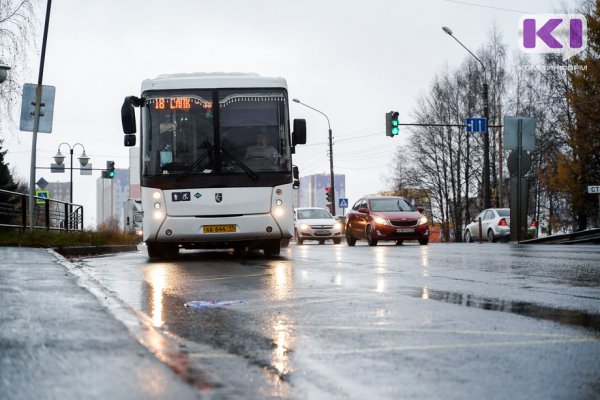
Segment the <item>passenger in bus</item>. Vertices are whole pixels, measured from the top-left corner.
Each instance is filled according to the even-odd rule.
[[[256,136],[256,144],[252,145],[247,148],[246,153],[244,159],[251,162],[265,163],[267,162],[271,165],[276,165],[280,156],[276,148],[268,144],[268,137],[267,132],[265,128],[261,128]]]

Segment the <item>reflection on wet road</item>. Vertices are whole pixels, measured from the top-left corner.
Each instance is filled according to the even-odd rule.
[[[276,259],[265,259],[260,252],[238,257],[227,251],[185,252],[175,261],[148,263],[144,252],[84,259],[83,268],[127,303],[146,314],[152,325],[179,344],[168,356],[178,359],[182,376],[216,398],[437,398],[442,387],[448,398],[482,398],[497,392],[499,398],[528,397],[585,397],[596,390],[599,376],[600,254],[599,247],[534,247],[503,245],[438,245],[422,246],[407,244],[400,246],[290,246]],[[222,308],[190,309],[182,305],[193,300],[216,301],[240,300],[244,303]],[[158,337],[146,345],[166,347]]]
[[[559,323],[590,328],[600,333],[600,314],[592,314],[584,311],[555,308],[533,303],[521,301],[512,301],[474,296],[468,294],[447,292],[436,290],[429,290],[426,286],[420,290],[413,291],[413,296],[418,297],[471,307],[475,307],[487,310],[494,311],[508,312],[534,318],[554,321]]]

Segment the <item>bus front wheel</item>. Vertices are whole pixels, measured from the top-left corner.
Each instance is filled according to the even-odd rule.
[[[281,247],[280,244],[280,240],[273,240],[266,242],[263,248],[266,257],[272,257],[279,256]]]
[[[147,243],[147,249],[149,258],[153,260],[168,258],[176,257],[179,249],[177,245],[169,244]]]

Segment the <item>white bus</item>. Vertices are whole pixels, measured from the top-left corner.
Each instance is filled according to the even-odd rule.
[[[263,249],[266,256],[279,256],[282,242],[287,242],[293,235],[293,189],[298,186],[298,169],[292,166],[292,156],[296,145],[306,143],[306,120],[295,119],[290,133],[287,85],[285,79],[261,77],[255,74],[212,74],[195,73],[164,75],[142,81],[141,97],[126,96],[121,112],[126,146],[134,146],[136,142],[136,125],[134,107],[140,107],[140,152],[141,194],[143,213],[143,237],[151,259],[174,256],[182,248],[231,248],[241,252],[248,248]]]

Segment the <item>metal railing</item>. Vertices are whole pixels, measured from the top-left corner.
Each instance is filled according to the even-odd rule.
[[[20,229],[24,230],[32,226],[34,229],[57,230],[64,231],[83,230],[83,206],[57,200],[49,199],[43,197],[33,196],[36,199],[33,214],[33,218],[30,218],[28,207],[29,194],[8,191],[0,189],[0,227],[4,227]]]

